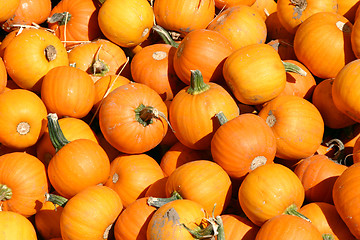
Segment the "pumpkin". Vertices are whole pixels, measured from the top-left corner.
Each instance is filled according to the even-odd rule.
[[[282,25],[279,20],[277,11],[276,11],[272,13],[265,19],[265,22],[267,30],[267,42],[277,39],[283,39],[292,44],[294,37],[295,33],[291,33],[286,30]]]
[[[259,227],[246,218],[242,216],[231,214],[223,214],[221,216],[223,223],[225,234],[226,239],[234,239],[251,240],[255,239],[257,233],[259,229]]]
[[[348,63],[356,58],[352,50],[351,41],[351,34],[353,26],[346,18],[339,14],[328,12],[321,12],[313,15],[307,19],[301,24],[296,32],[294,39],[294,50],[298,60],[304,64],[310,71],[314,75],[323,79],[336,77],[337,73]]]
[[[123,76],[128,77],[129,67],[127,64],[127,58],[122,48],[106,39],[98,39],[90,42],[78,45],[72,48],[68,53],[70,65],[74,65],[75,67],[80,69],[88,73],[92,78],[96,82],[100,78],[104,76],[111,75],[116,75],[120,74]]]
[[[255,114],[249,113],[242,114],[228,121],[223,119],[224,116],[221,112],[218,116],[221,126],[215,133],[211,142],[211,151],[213,159],[218,164],[234,179],[243,179],[247,173],[255,169],[260,165],[272,163],[275,157],[276,149],[276,140],[273,132],[263,119]]]
[[[314,14],[320,12],[329,12],[336,13],[338,9],[337,0],[277,0],[277,11],[280,22],[284,27],[287,31],[294,34],[299,26],[308,18]]]
[[[22,88],[34,91],[40,94],[42,79],[50,69],[59,66],[64,66],[69,64],[67,52],[60,39],[51,33],[43,29],[35,29],[31,28],[29,29],[23,29],[21,33],[15,36],[8,44],[5,50],[3,59],[8,73],[11,79]]]
[[[347,127],[356,123],[356,122],[337,108],[334,103],[332,95],[332,87],[334,83],[334,78],[325,79],[318,83],[315,88],[313,92],[312,98],[312,102],[317,109],[318,109],[321,114],[324,121],[325,126],[334,129],[339,129]]]
[[[354,24],[356,12],[360,4],[360,2],[356,0],[337,0],[338,4],[338,14],[340,14],[344,16],[346,18],[352,23]]]
[[[39,159],[25,152],[14,152],[0,156],[0,193],[1,209],[4,211],[11,211],[16,212],[27,217],[33,215],[40,210],[45,201],[45,194],[48,190],[48,183],[46,175],[46,171],[43,163],[41,163]]]
[[[257,234],[255,240],[284,240],[288,239],[299,240],[321,240],[323,239],[322,235],[318,229],[310,222],[297,216],[289,215],[277,215],[270,219],[262,225]]]
[[[305,196],[305,192],[302,183],[293,171],[281,164],[275,163],[270,164],[265,164],[256,168],[245,177],[240,186],[238,193],[238,198],[241,208],[247,217],[255,224],[259,226],[263,225],[268,220],[278,215],[281,215],[286,212],[296,210],[302,206]]]
[[[166,176],[156,181],[149,186],[146,191],[144,196],[146,197],[150,197],[165,198],[167,197],[166,189],[165,188],[168,177]]]
[[[269,102],[261,109],[258,115],[264,119],[274,132],[276,139],[276,147],[277,145],[276,156],[279,158],[296,161],[313,155],[321,144],[324,132],[324,122],[318,109],[310,102],[298,96],[286,95],[284,96],[280,96]]]
[[[328,234],[332,235],[336,240],[355,240],[355,238],[350,232],[348,228],[343,221],[339,215],[334,205],[329,203],[321,202],[311,202],[301,207],[298,211],[309,219],[313,225],[315,225],[322,235]]]
[[[57,4],[51,11],[50,15],[47,21],[48,25],[50,29],[54,30],[55,35],[63,42],[67,49],[84,42],[91,41],[101,37],[101,31],[98,24],[98,17],[99,5],[95,1],[91,0],[79,0],[75,1],[71,0],[60,0]]]
[[[164,172],[165,176],[169,176],[176,168],[188,162],[196,160],[202,160],[206,159],[210,160],[211,159],[211,155],[209,151],[203,150],[197,150],[190,148],[186,146],[180,142],[178,142],[169,148],[162,157],[160,162],[160,166]]]
[[[62,196],[66,198],[72,197],[89,186],[105,183],[109,177],[110,169],[110,162],[106,153],[100,145],[92,140],[88,139],[78,139],[71,141],[69,141],[64,137],[58,122],[57,114],[48,114],[48,125],[51,142],[52,142],[56,150],[56,154],[50,160],[47,171],[50,182],[56,191]]]
[[[201,29],[205,29],[214,17],[215,13],[215,1],[209,0],[200,1],[190,0],[159,0],[154,2],[153,6],[155,18],[156,23],[161,26],[167,30],[177,32],[184,36],[194,30]]]
[[[208,160],[196,160],[184,164],[175,169],[168,178],[166,185],[167,196],[170,197],[173,192],[179,193],[182,198],[195,201],[201,204],[206,212],[210,214],[213,210],[214,216],[220,215],[229,204],[232,192],[232,184],[229,176],[218,164]]]
[[[271,46],[277,51],[279,55],[282,60],[296,60],[297,58],[295,54],[292,41],[291,41],[287,39],[275,39],[268,42],[266,43]]]
[[[76,139],[83,139],[81,138],[93,140],[94,142],[99,143],[99,142],[95,133],[85,121],[81,119],[70,117],[66,117],[58,120],[61,129],[63,133],[67,140],[72,141]],[[48,129],[46,129],[43,135],[36,145],[36,155],[45,165],[47,167],[51,159],[56,153],[56,151],[51,141]]]
[[[37,24],[39,25],[46,21],[51,11],[52,4],[51,0],[20,0],[20,3],[15,12],[12,16],[3,23],[2,28],[6,31],[11,31],[11,29],[27,25]]]
[[[4,239],[19,240],[37,240],[37,237],[35,229],[31,222],[25,217],[18,213],[9,211],[0,211],[0,226],[2,233],[1,232],[3,240]]]
[[[176,93],[186,86],[177,76],[174,69],[173,61],[176,48],[168,44],[160,44],[153,44],[145,47],[137,53],[135,55],[132,59],[131,64],[131,73],[133,81],[147,85],[153,89],[161,96],[164,101],[168,100],[172,100]]]
[[[360,162],[360,142],[359,138],[357,138],[353,147],[353,154],[352,152],[353,163],[355,163]]]
[[[234,5],[236,6],[229,7],[225,10],[218,14],[213,20],[207,27],[207,29],[212,30],[219,32],[224,36],[229,39],[235,50],[248,45],[252,44],[261,43],[265,43],[267,35],[267,31],[265,22],[259,13],[259,12],[249,6],[243,5]]]
[[[45,201],[45,202],[40,210],[36,213],[34,217],[34,221],[36,229],[39,233],[44,239],[49,239],[57,237],[61,237],[60,221],[60,217],[63,209],[64,208],[60,206],[53,203],[49,201]]]
[[[307,158],[301,160],[295,167],[294,172],[299,178],[304,186],[305,192],[305,197],[308,202],[322,202],[333,203],[332,194],[333,186],[336,180],[347,168],[346,166],[335,162],[324,155],[317,154]]]
[[[200,203],[187,199],[180,199],[168,203],[158,208],[152,216],[148,224],[147,231],[147,240],[159,240],[163,239],[184,240],[193,240],[194,238],[191,234],[187,229],[201,228],[205,228],[204,218],[208,216],[204,211],[202,206]]]
[[[114,231],[115,239],[129,240],[138,239],[146,239],[147,229],[150,220],[154,213],[157,209],[147,204],[148,197],[140,198],[131,204],[125,209],[121,213],[116,221],[114,227]]]
[[[339,215],[356,239],[360,238],[360,229],[359,225],[360,219],[359,207],[357,205],[359,202],[359,196],[358,192],[360,188],[359,181],[358,179],[360,175],[360,163],[355,163],[349,167],[339,176],[335,182],[333,189],[333,198],[334,204]]]
[[[5,65],[3,60],[0,56],[0,93],[1,93],[6,90],[5,89],[7,85],[7,73]]]
[[[360,65],[360,60],[358,59],[347,64],[341,69],[335,78],[333,82],[332,89],[332,96],[334,103],[335,107],[340,111],[358,123],[360,120],[360,106],[357,101],[358,97],[358,83],[360,79],[356,73],[357,69],[359,69]],[[351,89],[351,94],[349,94],[349,89]]]
[[[159,144],[166,134],[168,126],[166,121],[167,115],[167,107],[157,92],[144,84],[138,83],[131,83],[119,87],[114,90],[104,99],[99,112],[99,123],[101,131],[108,142],[121,152],[131,154],[138,153],[142,153],[152,149]]]
[[[0,23],[2,23],[6,21],[8,19],[14,14],[20,3],[20,0],[9,0],[11,1],[1,2],[0,8],[1,10],[0,19]]]
[[[276,1],[272,0],[256,0],[250,7],[258,11],[264,20],[265,21],[268,16],[277,11],[277,5]]]
[[[199,70],[190,71],[192,75],[191,85],[181,90],[174,98],[170,106],[169,117],[171,125],[175,132],[174,133],[178,140],[187,147],[198,150],[210,149],[211,140],[215,131],[219,128],[220,124],[214,121],[215,114],[222,111],[229,120],[239,115],[239,110],[235,101],[231,95],[221,86],[213,82],[205,83]]]
[[[45,105],[35,93],[25,89],[14,89],[0,94],[0,143],[8,147],[18,149],[23,149],[35,145],[45,131],[47,122],[46,118],[47,112]]]
[[[197,69],[202,73],[204,82],[220,82],[223,77],[222,74],[222,68],[225,60],[233,51],[233,47],[230,41],[223,35],[219,32],[213,30],[199,29],[191,32],[181,41],[175,52],[173,63],[176,74],[182,81],[188,85],[190,84],[191,76],[191,70]]]
[[[69,66],[60,66],[52,69],[44,76],[41,89],[41,98],[50,113],[51,112],[55,113],[60,117],[66,116],[68,117],[81,118],[87,115],[93,107],[95,95],[95,90],[94,83],[89,75],[84,70]]]
[[[120,0],[122,1],[114,0],[104,1],[99,10],[98,17],[98,22],[100,29],[107,39],[122,47],[133,47],[143,42],[149,36],[154,20],[154,11],[147,0]]]
[[[86,239],[90,240],[101,239],[107,239],[110,229],[123,208],[120,198],[116,192],[105,186],[90,186],[77,194],[68,201],[63,209],[60,219],[61,236],[65,240],[75,240]]]
[[[111,162],[111,165],[109,177],[105,183],[105,185],[111,188],[118,193],[121,199],[123,206],[126,208],[133,202],[139,198],[143,197],[148,187],[155,182],[160,179],[164,177],[164,175],[160,167],[156,161],[151,157],[145,154],[121,154]]]
[[[215,0],[215,4],[217,9],[226,9],[235,6],[242,5],[249,6],[253,5],[256,1],[257,0]]]

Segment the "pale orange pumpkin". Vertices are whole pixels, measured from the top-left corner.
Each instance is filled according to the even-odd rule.
[[[38,240],[37,235],[34,227],[30,221],[25,217],[18,213],[9,211],[0,211],[0,229],[2,229],[2,238],[4,239],[19,240]]]
[[[0,8],[1,10],[0,19],[0,23],[2,23],[4,22],[12,16],[15,12],[20,3],[20,0],[9,0],[11,1],[1,2]]]

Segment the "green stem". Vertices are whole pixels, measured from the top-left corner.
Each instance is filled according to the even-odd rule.
[[[334,236],[331,234],[322,234],[322,236],[323,240],[335,240]]]
[[[224,125],[227,121],[228,123],[228,120],[222,111],[220,111],[220,112],[215,115],[215,116],[218,120],[220,124],[220,125]]]
[[[170,35],[168,31],[167,31],[162,27],[158,25],[154,25],[152,28],[154,31],[158,33],[165,43],[170,45],[176,48],[179,46],[179,43],[175,42]]]
[[[158,208],[164,205],[165,204],[176,200],[183,199],[179,193],[175,191],[172,194],[172,196],[168,198],[164,198],[150,197],[148,198],[147,203],[149,206],[153,206]]]
[[[3,184],[0,184],[0,201],[3,201],[8,200],[12,198],[12,192],[11,187],[10,189],[7,185]]]
[[[290,205],[285,211],[284,214],[296,216],[302,218],[307,221],[310,222],[311,222],[310,219],[305,216],[297,211],[297,206],[294,204]]]
[[[49,23],[53,23],[57,22],[60,26],[62,25],[66,25],[70,20],[72,16],[69,12],[64,12],[60,13],[55,13],[47,20]]]
[[[218,230],[217,228],[218,233],[217,236],[217,240],[225,240],[225,235],[223,222],[221,216],[217,216],[215,219],[215,220],[218,225]]]
[[[293,72],[301,75],[302,76],[306,76],[307,74],[305,70],[304,70],[300,67],[292,63],[288,62],[282,61],[285,68],[286,72]]]
[[[187,88],[187,93],[192,95],[196,95],[204,92],[210,89],[210,85],[205,83],[203,80],[202,74],[201,74],[200,70],[190,70],[191,72],[191,76],[190,85],[188,89]]]
[[[57,151],[58,151],[64,146],[70,142],[65,137],[61,129],[58,121],[58,117],[56,113],[49,113],[47,117],[48,121],[48,127],[50,139],[57,153]]]
[[[68,199],[65,198],[61,196],[53,194],[46,193],[46,195],[45,193],[46,201],[50,201],[51,202],[55,205],[55,204],[62,207],[65,207],[66,203],[67,205]]]

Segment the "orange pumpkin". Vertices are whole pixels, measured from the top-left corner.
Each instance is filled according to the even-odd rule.
[[[321,12],[313,15],[304,21],[297,30],[294,39],[294,50],[298,60],[304,64],[310,71],[314,75],[323,79],[336,77],[337,73],[348,63],[356,58],[352,50],[351,41],[351,34],[353,26],[347,19],[339,14],[328,12]]]
[[[321,144],[324,132],[324,122],[320,113],[314,105],[301,97],[289,95],[280,96],[269,102],[261,109],[258,115],[264,119],[274,132],[276,139],[276,147],[277,145],[276,157],[287,160],[293,160],[297,161],[303,158],[313,155]]]
[[[272,40],[278,39],[282,39],[286,40],[286,42],[292,43],[294,38],[295,33],[291,33],[286,30],[282,25],[278,17],[278,12],[276,11],[272,13],[266,18],[265,22],[267,30],[267,38],[268,42]]]
[[[249,219],[254,223],[259,226],[263,225],[268,220],[278,215],[281,215],[287,211],[296,210],[302,206],[305,196],[305,192],[302,183],[294,172],[288,168],[277,163],[263,165],[250,172],[244,179],[239,188],[238,197],[241,208]]]
[[[147,0],[135,0],[137,1],[129,0],[110,0],[104,2],[99,9],[98,18],[98,24],[103,34],[111,41],[122,47],[133,47],[143,42],[149,36],[154,20],[154,11]]]
[[[46,171],[43,163],[41,163],[39,159],[27,153],[21,152],[13,152],[0,156],[0,193],[1,209],[4,211],[11,211],[16,212],[27,217],[33,215],[40,210],[45,201],[45,195],[48,191],[48,183],[46,175]]]
[[[179,33],[183,36],[187,35],[191,31],[199,29],[205,29],[214,17],[215,13],[215,2],[211,0],[198,1],[192,0],[159,0],[155,1],[153,7],[155,16],[155,20],[157,24],[170,31],[174,31]]]
[[[225,233],[225,238],[228,239],[236,239],[247,240],[251,240],[255,239],[257,233],[259,229],[260,228],[245,217],[237,215],[231,214],[223,214],[221,216]]]
[[[111,162],[110,176],[104,184],[117,192],[121,199],[123,206],[126,208],[137,199],[143,197],[148,187],[152,184],[158,180],[163,178],[164,175],[158,163],[151,157],[145,154],[121,154]],[[133,171],[134,168],[137,171]]]
[[[213,135],[220,125],[219,123],[214,121],[215,114],[222,111],[226,117],[230,120],[239,115],[239,110],[235,101],[231,95],[221,86],[213,82],[205,83],[204,82],[200,71],[196,70],[191,72],[192,74],[191,85],[181,90],[174,98],[170,106],[169,117],[171,125],[175,132],[174,133],[178,140],[187,147],[198,150],[210,149],[211,140]]]
[[[292,41],[291,41],[287,39],[275,39],[268,42],[266,43],[271,46],[277,51],[279,55],[282,60],[296,60],[297,58],[295,54]]]
[[[11,31],[11,29],[26,25],[38,24],[39,25],[46,21],[50,14],[51,10],[52,4],[51,0],[20,0],[20,3],[15,12],[9,19],[3,23],[2,28],[6,31]]]
[[[289,32],[294,34],[299,26],[308,18],[314,14],[320,12],[329,12],[336,13],[338,10],[337,0],[277,0],[277,11],[280,22],[285,28]]]
[[[34,227],[30,221],[25,217],[18,213],[9,211],[0,211],[0,229],[2,229],[2,238],[4,239],[19,240],[38,240],[37,235]]]
[[[337,0],[338,4],[338,13],[342,15],[346,18],[352,23],[354,24],[356,13],[357,10],[360,5],[360,2],[357,0]]]
[[[55,204],[49,201],[46,201],[43,205],[41,209],[35,214],[34,219],[35,226],[40,235],[45,239],[49,239],[57,237],[61,237],[60,222],[60,217],[63,209],[64,208],[60,206]]]
[[[8,147],[19,149],[23,149],[35,145],[45,131],[47,122],[46,118],[47,112],[45,105],[37,95],[29,90],[21,89],[14,89],[0,94],[0,143]]]
[[[41,87],[42,79],[50,69],[59,66],[64,66],[69,64],[67,52],[60,39],[51,33],[43,29],[33,29],[31,28],[22,30],[22,32],[14,37],[8,44],[5,49],[3,59],[8,73],[11,79],[15,81],[16,84],[25,89],[31,90],[40,93]]]
[[[146,197],[150,197],[165,198],[167,197],[166,190],[165,188],[168,177],[164,177],[151,184],[147,189],[144,196]]]
[[[62,0],[57,3],[51,11],[49,19],[47,20],[49,29],[54,30],[55,34],[64,44],[68,48],[72,47],[78,44],[88,41],[92,41],[97,38],[101,38],[101,31],[98,24],[98,17],[99,5],[95,1],[91,0]]]
[[[357,16],[354,21],[354,22],[351,34],[351,41],[352,49],[356,57],[359,58],[360,54],[360,32],[359,30],[360,22],[359,20],[360,18]],[[359,12],[359,11],[360,10],[356,11]],[[359,7],[358,9],[360,9]]]
[[[167,114],[167,107],[157,92],[144,84],[138,83],[131,83],[119,87],[112,91],[104,100],[100,109],[99,116],[99,123],[101,131],[108,142],[117,149],[122,152],[131,154],[136,153],[143,153],[153,148],[159,144],[166,134],[168,127],[166,120]]]
[[[239,5],[243,5],[250,6],[256,2],[256,0],[215,0],[215,4],[217,9],[224,9]]]
[[[5,65],[3,60],[0,56],[0,92],[1,94],[4,90],[5,91],[7,84],[7,73]]]
[[[105,186],[90,186],[77,194],[68,201],[63,209],[60,219],[61,237],[65,240],[75,240],[86,239],[90,240],[103,239],[107,239],[109,234],[110,229],[123,208],[120,197],[111,189]],[[87,212],[91,212],[91,217],[87,214],[83,214]]]
[[[265,21],[257,11],[249,6],[243,5],[237,5],[230,7],[218,14],[213,20],[207,27],[207,29],[212,30],[219,32],[227,38],[229,39],[233,46],[234,50],[236,50],[242,47],[252,44],[261,43],[265,43],[267,35],[267,31]]]
[[[99,144],[89,139],[77,139],[70,142],[64,137],[58,122],[57,115],[55,114],[48,114],[48,127],[51,140],[57,152],[50,161],[47,170],[50,183],[59,194],[66,198],[72,197],[89,186],[100,184],[104,184],[108,179],[110,171],[110,162],[106,153]]]
[[[8,19],[14,14],[20,3],[20,0],[9,0],[11,1],[1,2],[0,7],[1,11],[0,16],[0,23],[2,23],[6,21]]]
[[[267,17],[273,13],[277,11],[277,5],[276,1],[272,0],[256,0],[250,7],[258,11],[264,20],[266,20]]]
[[[41,89],[41,98],[50,113],[51,112],[55,113],[60,117],[66,116],[68,117],[81,118],[87,115],[93,107],[95,95],[95,90],[94,83],[89,75],[84,70],[69,66],[60,66],[52,69],[44,76]]]
[[[217,115],[222,125],[215,133],[211,142],[211,151],[213,159],[218,164],[234,179],[243,179],[246,175],[249,172],[264,164],[272,163],[275,157],[276,149],[276,140],[273,132],[271,129],[261,117],[251,113],[246,113],[227,121],[222,119],[223,115]]]
[[[305,192],[305,197],[308,202],[322,202],[333,203],[332,194],[333,186],[337,178],[348,168],[344,165],[339,164],[330,159],[325,155],[318,154],[301,160],[295,167],[294,172],[299,178],[304,186]]]

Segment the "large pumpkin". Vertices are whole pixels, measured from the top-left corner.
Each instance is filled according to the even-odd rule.
[[[37,235],[34,227],[30,221],[25,217],[18,213],[9,211],[0,211],[0,223],[1,235],[2,239],[21,240],[38,240]]]

